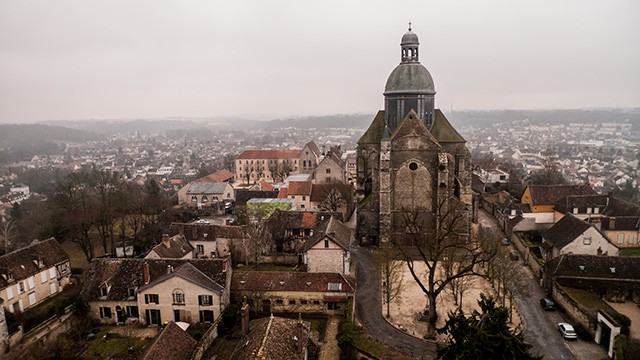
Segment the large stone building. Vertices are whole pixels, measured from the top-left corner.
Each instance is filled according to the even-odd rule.
[[[452,126],[441,111],[434,108],[436,93],[432,77],[426,68],[419,62],[418,36],[409,29],[401,40],[401,62],[392,72],[387,81],[384,93],[384,110],[379,111],[368,129],[358,141],[357,161],[358,188],[361,199],[359,206],[357,238],[364,243],[376,243],[388,241],[393,236],[404,236],[407,226],[405,219],[409,213],[423,225],[421,231],[428,234],[435,234],[447,213],[454,209],[458,220],[462,218],[463,226],[459,227],[458,235],[467,236],[472,202],[470,153],[465,145],[466,141]]]

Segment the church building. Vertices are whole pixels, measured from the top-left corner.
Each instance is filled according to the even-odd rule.
[[[455,221],[458,225],[454,235],[468,238],[472,203],[470,151],[466,148],[466,141],[453,127],[441,111],[434,108],[436,92],[431,74],[419,61],[419,38],[410,28],[401,39],[401,62],[391,73],[386,84],[384,94],[384,109],[378,112],[368,129],[358,141],[357,154],[357,169],[359,202],[357,236],[361,243],[375,245],[406,236],[409,231],[407,222],[409,218],[420,224],[420,231],[429,236],[436,236],[445,221]]]

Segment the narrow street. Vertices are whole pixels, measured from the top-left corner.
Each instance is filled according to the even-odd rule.
[[[539,300],[546,296],[538,283],[537,279],[529,269],[523,263],[521,269],[521,275],[526,281],[528,297],[516,297],[516,303],[519,310],[524,319],[526,328],[524,332],[526,342],[533,345],[532,352],[539,355],[544,355],[545,359],[577,359],[568,348],[565,340],[561,337],[556,327],[557,322],[565,321],[559,312],[545,312],[539,304]],[[481,210],[479,214],[479,221],[483,226],[498,227],[493,217]],[[574,342],[576,346],[583,345],[581,340]]]

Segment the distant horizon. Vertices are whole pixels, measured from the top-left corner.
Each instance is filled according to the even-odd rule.
[[[63,122],[63,121],[76,122],[90,121],[99,122],[154,121],[174,121],[178,120],[182,121],[213,120],[243,120],[255,122],[267,122],[277,120],[291,120],[299,118],[363,115],[372,114],[384,109],[378,109],[371,111],[357,111],[346,113],[303,114],[284,114],[278,115],[262,114],[243,114],[224,116],[182,116],[176,115],[156,117],[133,117],[111,118],[65,118],[40,120],[25,122],[0,122],[0,125],[42,124],[46,125],[47,122]],[[453,112],[490,112],[513,111],[528,111],[533,112],[558,111],[577,110],[590,111],[605,110],[609,111],[616,110],[640,110],[640,105],[633,107],[608,107],[604,106],[600,107],[552,108],[521,108],[523,109],[511,108],[479,109],[459,109],[453,108]],[[438,108],[446,114],[450,114],[452,109],[444,108]]]

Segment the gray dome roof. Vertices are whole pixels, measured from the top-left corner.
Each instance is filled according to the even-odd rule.
[[[432,77],[426,68],[419,63],[415,62],[416,63],[402,63],[395,68],[390,75],[387,81],[384,94],[402,93],[423,94],[435,94],[435,89]]]
[[[412,44],[418,45],[419,43],[418,36],[410,30],[409,29],[403,36],[401,40],[401,45],[405,45]]]

